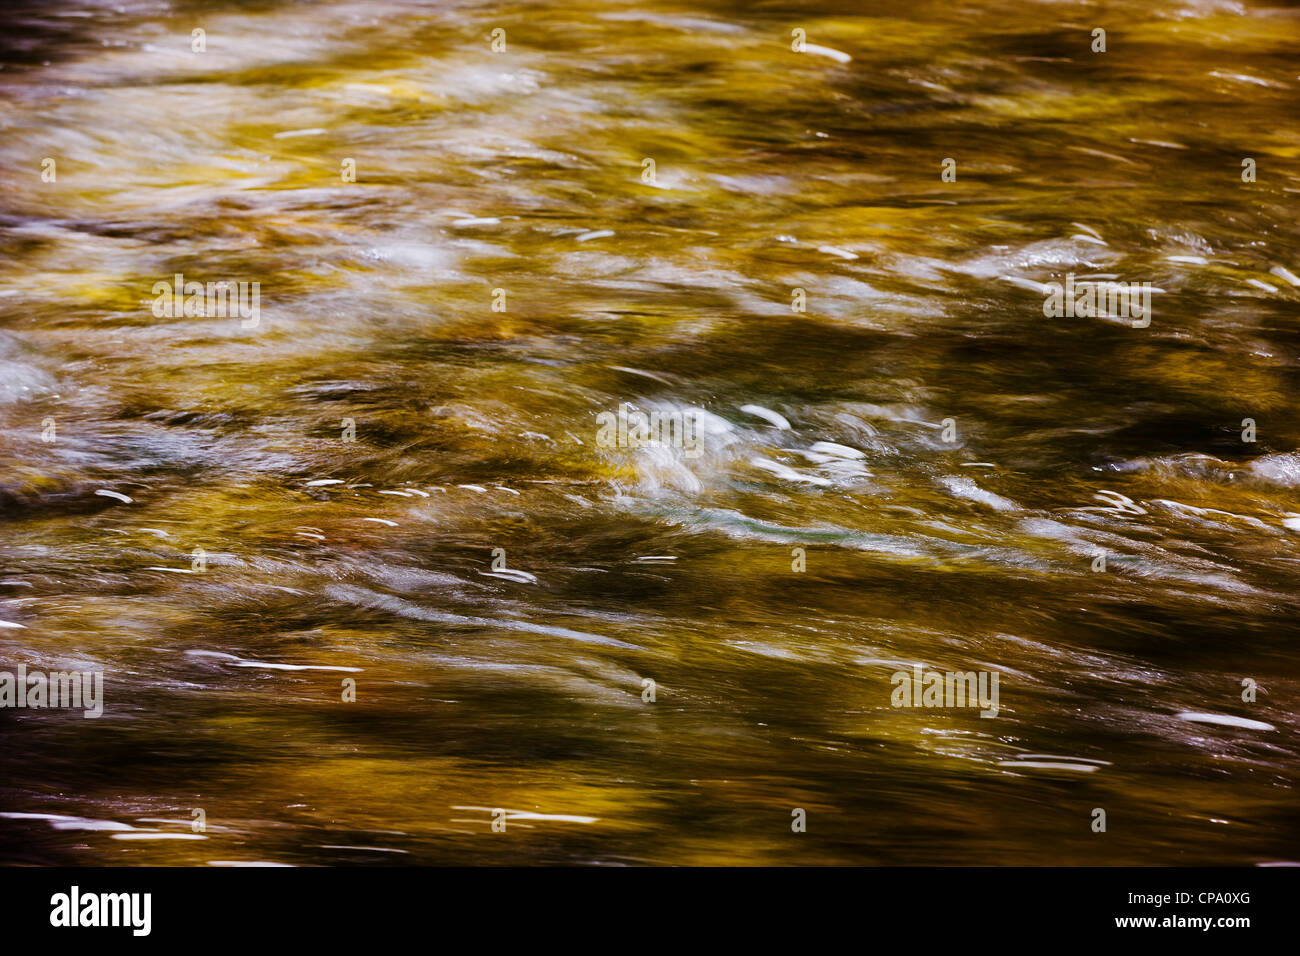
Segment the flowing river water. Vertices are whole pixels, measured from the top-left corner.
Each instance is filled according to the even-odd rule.
[[[0,708],[0,861],[11,864],[1277,864],[1299,860],[1300,417],[1299,20],[1296,8],[1219,0],[912,2],[229,2],[8,3],[0,43],[0,670],[102,672],[102,717],[67,708]],[[1152,284],[1150,322],[1044,314],[1044,288],[1071,275]],[[894,707],[892,674],[912,667],[999,675],[997,716],[968,707]],[[156,283],[259,283],[258,317],[155,313]],[[597,422],[617,411],[691,415],[693,441],[609,447]]]

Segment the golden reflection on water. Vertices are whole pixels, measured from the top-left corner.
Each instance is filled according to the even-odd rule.
[[[0,621],[0,668],[103,670],[105,715],[0,708],[0,859],[7,863],[1245,864],[1295,859],[1298,514],[1297,337],[1297,21],[1289,10],[1229,2],[1078,4],[601,3],[36,4],[9,9],[0,84],[0,291]],[[1071,273],[1153,284],[1151,326],[1043,315],[1041,286]],[[891,674],[912,667],[1000,674],[1001,710],[891,707]],[[596,417],[626,404],[647,413],[705,409],[698,449],[601,447]],[[260,283],[260,318],[154,315],[154,284],[179,274],[200,282]],[[791,30],[852,59],[791,50]],[[1108,28],[1107,53],[1090,52],[1095,25]]]

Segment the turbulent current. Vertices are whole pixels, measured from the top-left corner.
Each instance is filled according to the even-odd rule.
[[[1296,8],[1221,0],[1069,2],[327,2],[309,4],[75,0],[5,5],[0,53],[0,862],[12,864],[1274,864],[1299,861],[1300,418],[1299,19]],[[1093,308],[1053,308],[1067,282],[1100,287]],[[1101,294],[1132,288],[1150,297],[1146,317]]]

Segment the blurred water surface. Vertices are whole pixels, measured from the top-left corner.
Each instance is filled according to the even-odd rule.
[[[103,670],[106,713],[0,709],[0,859],[7,863],[178,864],[600,863],[1257,864],[1298,860],[1296,700],[1300,554],[1300,274],[1297,9],[1213,0],[1108,3],[950,2],[193,3],[128,0],[7,6],[0,48],[0,621],[0,668]],[[1043,316],[1040,286],[1073,273],[1155,285],[1151,325]],[[912,666],[1001,674],[1001,713],[890,707],[891,673]],[[707,410],[700,450],[600,447],[596,416],[626,403],[644,411]],[[261,318],[154,317],[151,287],[174,276],[261,283]],[[790,48],[792,29],[852,60]],[[493,808],[513,811],[505,835],[490,831]],[[1091,52],[1093,27],[1108,29],[1108,52]],[[1271,726],[1188,720],[1191,711]],[[791,809],[807,810],[808,832],[791,833]]]

